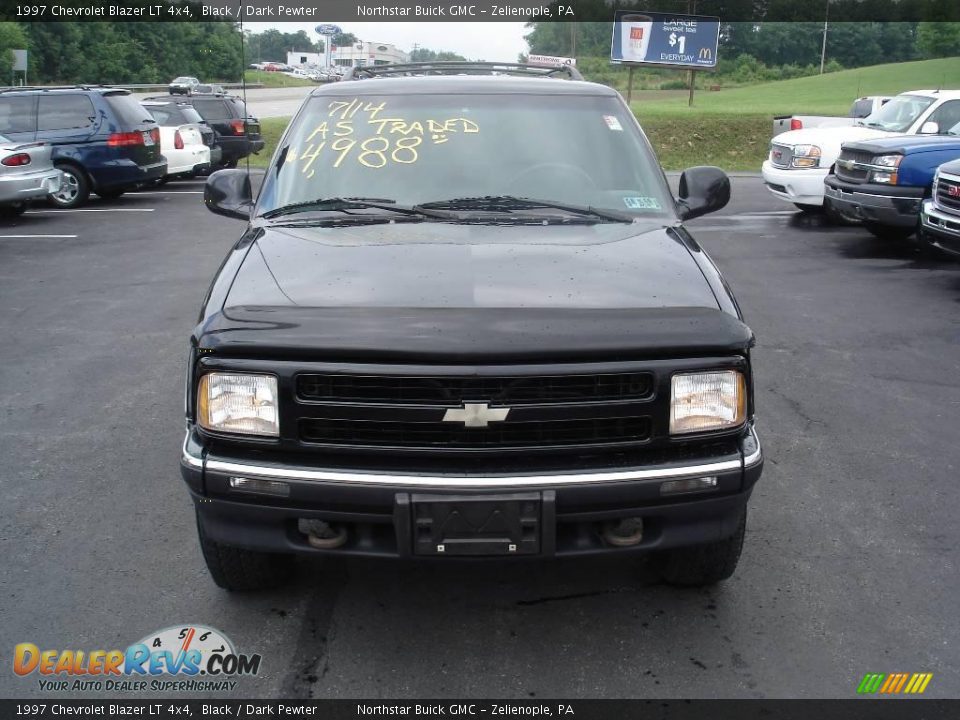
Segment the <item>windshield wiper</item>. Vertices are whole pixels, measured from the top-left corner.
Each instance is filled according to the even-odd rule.
[[[456,198],[417,204],[411,208],[416,211],[446,210],[451,211],[477,210],[482,211],[508,213],[540,209],[558,210],[582,216],[594,217],[616,222],[632,223],[635,218],[627,213],[614,210],[600,209],[589,206],[581,206],[514,196],[484,196],[476,197]]]
[[[354,209],[366,209],[371,208],[384,210],[405,215],[424,216],[428,214],[410,207],[396,204],[395,200],[381,198],[334,197],[301,202],[281,206],[262,213],[260,217],[267,219],[298,213],[313,211],[337,211],[344,212]]]

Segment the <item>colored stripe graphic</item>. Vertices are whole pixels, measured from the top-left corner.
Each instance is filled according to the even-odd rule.
[[[866,673],[857,687],[857,694],[873,694],[877,693],[890,695],[895,694],[923,694],[933,677],[932,673],[894,673],[890,674],[876,673]]]
[[[856,692],[864,694],[871,694],[877,692],[881,684],[886,676],[883,674],[869,673],[864,676]]]

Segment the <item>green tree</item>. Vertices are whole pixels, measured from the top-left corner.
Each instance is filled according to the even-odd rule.
[[[410,52],[410,61],[415,62],[459,61],[465,61],[467,58],[454,52],[448,51],[435,51],[425,48],[417,48]]]
[[[920,22],[917,28],[917,46],[923,58],[929,58],[950,57],[960,55],[960,22]]]
[[[28,49],[28,38],[22,27],[15,22],[0,22],[0,82],[5,82],[11,75],[14,60],[13,49]]]
[[[349,46],[354,45],[360,41],[354,33],[341,33],[330,37],[330,43],[332,48]]]

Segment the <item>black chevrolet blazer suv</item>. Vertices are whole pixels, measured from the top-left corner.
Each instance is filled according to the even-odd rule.
[[[210,211],[248,222],[211,284],[190,343],[181,472],[195,503],[201,549],[215,583],[230,590],[276,586],[292,571],[296,554],[417,558],[447,562],[468,556],[494,559],[648,554],[670,584],[704,586],[732,575],[744,541],[747,501],[763,467],[754,421],[751,334],[723,277],[681,221],[720,209],[729,201],[730,181],[717,167],[696,167],[685,171],[675,200],[654,153],[629,108],[611,88],[582,81],[575,70],[517,65],[448,63],[358,69],[344,81],[313,90],[285,131],[255,197],[245,170],[222,170],[209,177],[204,196]]]

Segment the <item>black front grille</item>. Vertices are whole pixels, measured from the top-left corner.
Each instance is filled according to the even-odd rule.
[[[351,446],[410,448],[440,450],[462,450],[492,448],[500,450],[531,448],[543,448],[644,442],[650,438],[650,419],[646,417],[615,417],[608,418],[492,423],[486,428],[463,427],[451,422],[422,422],[366,421],[335,419],[302,419],[300,423],[300,439],[306,443]]]
[[[951,180],[941,177],[938,183],[936,202],[937,206],[946,211],[960,213],[960,181],[955,180]]]
[[[873,157],[873,153],[862,151],[858,151],[843,149],[836,164],[835,172],[837,177],[845,181],[856,183],[862,183],[867,182],[868,170],[863,168],[857,167],[849,168],[844,166],[844,162],[852,162],[864,164],[870,164]]]
[[[653,376],[649,373],[627,373],[566,375],[488,376],[416,376],[340,374],[304,374],[297,377],[297,395],[302,400],[313,402],[349,402],[430,405],[458,405],[463,401],[479,400],[500,405],[591,402],[621,400],[641,400],[650,397],[653,391]]]

